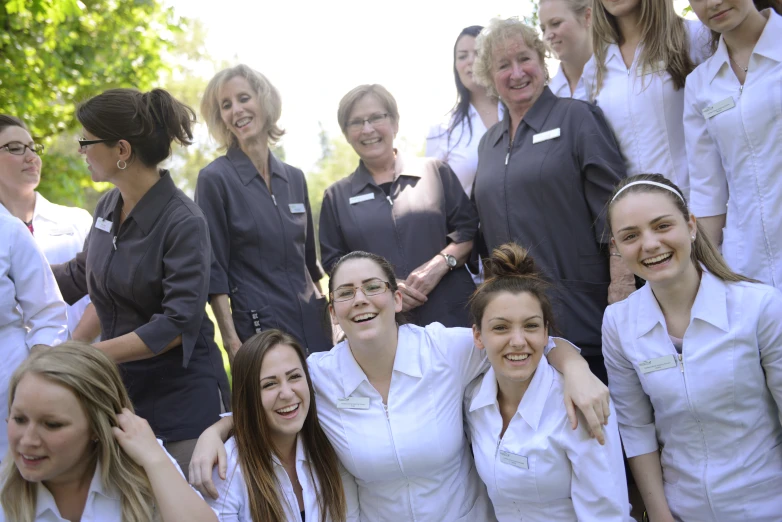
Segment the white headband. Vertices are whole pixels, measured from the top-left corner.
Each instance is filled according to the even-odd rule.
[[[630,183],[626,185],[615,194],[611,201],[613,202],[623,191],[635,185],[650,185],[665,189],[675,194],[686,205],[685,201],[681,194],[675,189],[667,185],[660,183],[652,181],[644,180],[638,180]]]

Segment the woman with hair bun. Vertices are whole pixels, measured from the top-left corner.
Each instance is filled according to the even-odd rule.
[[[176,463],[156,439],[148,423],[136,415],[117,368],[101,351],[83,343],[71,341],[31,356],[15,372],[10,382],[8,432],[10,450],[0,473],[0,522],[43,522],[67,520],[86,522],[217,522],[215,515],[199,495],[189,487]]]
[[[139,415],[147,419],[158,437],[164,440],[168,450],[186,471],[195,441],[201,432],[218,418],[221,410],[221,383],[227,400],[227,383],[220,354],[213,340],[214,329],[205,312],[209,280],[211,249],[206,221],[199,207],[175,186],[168,171],[158,169],[158,165],[170,155],[173,140],[185,145],[191,143],[194,111],[159,88],[145,94],[131,89],[111,89],[79,105],[76,115],[83,127],[84,138],[79,140],[79,152],[84,155],[94,181],[109,182],[116,186],[102,197],[95,210],[95,223],[80,255],[66,264],[52,267],[66,302],[72,303],[89,293],[100,320],[103,340],[95,345],[120,365],[123,380]]]
[[[612,404],[605,431],[605,445],[598,444],[583,425],[572,431],[564,403],[563,378],[548,362],[544,352],[549,344],[549,333],[554,321],[552,306],[547,295],[547,286],[526,250],[513,243],[506,243],[495,249],[484,262],[485,281],[476,291],[471,301],[474,345],[485,352],[491,367],[486,374],[472,382],[465,395],[465,414],[478,473],[485,484],[499,522],[522,520],[554,522],[559,521],[595,520],[624,522],[631,520],[620,440]]]
[[[622,302],[607,307],[603,323],[603,347],[611,392],[628,461],[651,521],[695,520],[704,522],[779,521],[782,492],[782,426],[780,419],[782,392],[782,292],[731,271],[689,210],[683,192],[659,173],[632,176],[617,186],[608,209],[608,221],[617,250],[627,267],[648,283]]]

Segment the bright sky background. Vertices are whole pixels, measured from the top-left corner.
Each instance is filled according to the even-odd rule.
[[[339,100],[348,91],[359,84],[380,82],[395,96],[400,109],[400,130],[396,146],[413,154],[421,150],[429,127],[440,121],[454,104],[456,95],[452,71],[452,51],[455,38],[464,26],[486,25],[492,17],[524,16],[532,12],[530,0],[465,1],[461,0],[404,0],[377,2],[351,0],[313,1],[217,0],[166,0],[180,16],[201,19],[207,30],[207,50],[212,57],[234,63],[245,63],[265,74],[280,91],[283,99],[282,126],[288,131],[283,141],[288,163],[308,171],[320,156],[319,123],[334,137],[342,136],[335,118]],[[687,2],[676,0],[679,13]]]

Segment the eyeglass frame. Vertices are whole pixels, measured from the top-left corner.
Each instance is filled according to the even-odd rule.
[[[109,139],[100,139],[94,140],[78,139],[79,149],[84,149],[86,146],[94,144],[102,143],[115,142],[120,141],[121,138],[113,138]]]
[[[364,125],[368,123],[372,128],[376,128],[376,125],[380,124],[384,120],[390,117],[390,115],[387,111],[386,113],[379,113],[371,115],[369,118],[364,118],[360,119],[360,124],[358,118],[353,120],[349,121],[346,125],[347,130],[352,131],[358,131],[363,129]],[[374,118],[374,122],[372,121]]]
[[[12,155],[21,156],[25,155],[27,149],[31,150],[35,155],[40,156],[43,152],[45,148],[43,144],[38,143],[34,143],[32,147],[29,145],[19,141],[11,141],[2,146],[0,146],[0,150],[5,149]],[[23,148],[21,154],[13,153],[8,147],[13,144],[20,144]]]
[[[344,302],[353,300],[357,295],[358,290],[361,290],[365,297],[373,296],[382,294],[391,289],[391,285],[388,281],[384,281],[380,279],[374,279],[366,282],[359,286],[352,285],[350,286],[341,286],[336,290],[349,288],[353,290],[353,295],[350,297],[342,299],[336,299],[334,295],[334,291],[330,292],[331,302]],[[364,287],[371,284],[383,284],[383,290],[379,292],[368,295]]]

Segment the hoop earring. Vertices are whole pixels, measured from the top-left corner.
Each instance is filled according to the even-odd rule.
[[[117,168],[118,168],[121,170],[125,170],[127,167],[127,163],[123,160],[118,160],[117,164]],[[119,164],[121,163],[122,165]]]

